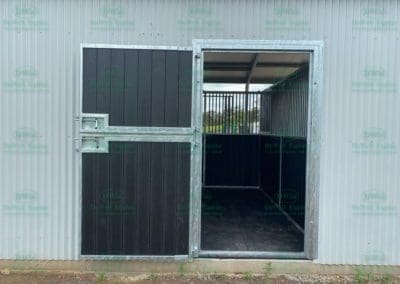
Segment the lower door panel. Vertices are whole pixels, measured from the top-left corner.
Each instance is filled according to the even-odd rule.
[[[164,142],[109,142],[109,153],[82,153],[82,243],[81,254],[86,255],[188,255],[189,225],[190,162],[190,143]]]

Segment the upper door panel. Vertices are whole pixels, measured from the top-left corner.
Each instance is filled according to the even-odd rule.
[[[157,50],[90,48],[83,48],[83,90],[82,113],[98,113],[109,114],[109,126],[164,127],[191,127],[192,51]]]

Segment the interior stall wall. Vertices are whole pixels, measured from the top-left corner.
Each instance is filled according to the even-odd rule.
[[[271,96],[271,134],[282,136],[307,137],[307,114],[308,106],[307,108],[308,96],[308,83],[309,73],[308,68],[306,68],[284,81],[271,88],[268,92]]]
[[[255,135],[223,135],[207,134],[205,142],[205,165],[205,180],[204,184],[209,186],[216,185],[220,186],[224,185],[235,186],[259,186],[259,166],[260,162],[259,147],[259,136]]]
[[[282,137],[282,155],[281,174],[280,207],[299,225],[304,228],[305,206],[305,196],[306,174],[306,139],[298,138],[292,138]]]
[[[263,135],[260,138],[260,188],[284,211],[300,226],[304,228],[305,198],[305,184],[306,162],[306,139]]]
[[[266,136],[260,136],[260,186],[265,193],[267,193],[270,198],[277,204],[279,203],[279,196],[280,160],[280,137]]]

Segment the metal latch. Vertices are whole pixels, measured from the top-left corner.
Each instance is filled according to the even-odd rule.
[[[108,153],[108,141],[105,137],[99,136],[82,136],[81,145],[81,152],[84,153]]]
[[[100,131],[105,130],[108,126],[108,114],[93,114],[83,113],[82,116],[82,120],[81,131]]]

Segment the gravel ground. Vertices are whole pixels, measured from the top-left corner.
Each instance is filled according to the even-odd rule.
[[[265,275],[248,273],[242,274],[152,274],[141,274],[101,273],[97,274],[93,273],[70,273],[64,272],[28,271],[11,271],[7,269],[0,270],[0,283],[43,283],[48,284],[53,283],[70,284],[113,283],[179,283],[224,283],[306,283],[394,283],[400,283],[400,278],[390,275],[375,275],[361,274],[352,276],[334,275],[275,275],[269,278]]]

